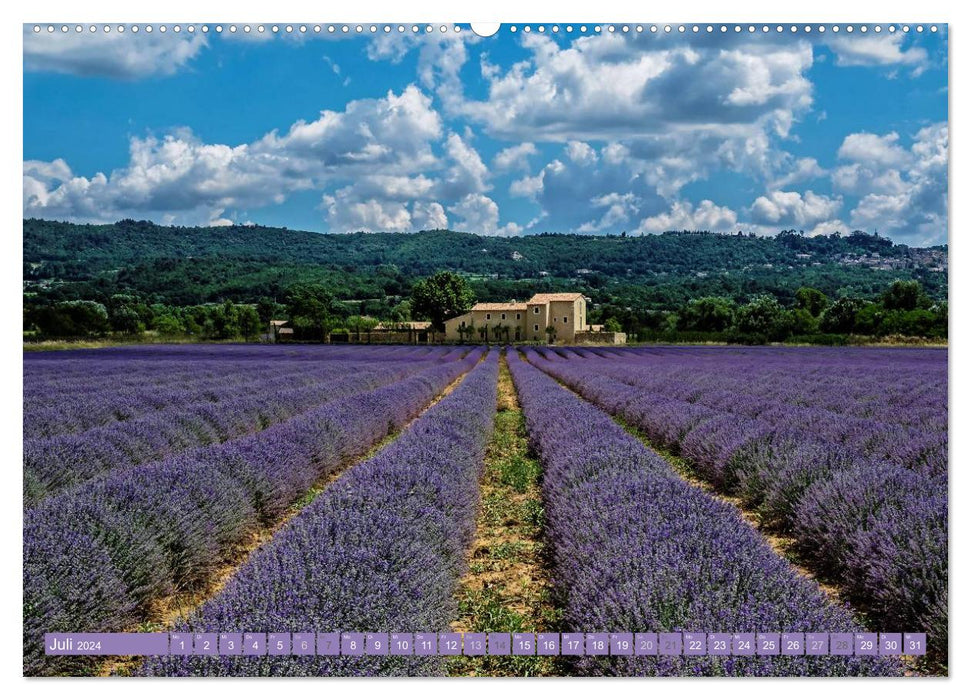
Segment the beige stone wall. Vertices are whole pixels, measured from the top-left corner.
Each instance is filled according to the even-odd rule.
[[[556,329],[556,344],[571,344],[578,334],[586,330],[586,301],[581,297],[570,301],[555,301],[549,302],[549,319],[546,325],[553,325]]]
[[[469,340],[473,342],[481,342],[485,339],[480,334],[482,328],[488,328],[488,338],[489,342],[495,342],[495,327],[499,325],[508,326],[509,330],[508,335],[509,342],[521,341],[526,339],[526,330],[527,310],[520,310],[483,311],[475,310],[457,318],[446,320],[446,340],[462,340],[457,329],[464,323],[473,326],[476,330]],[[507,336],[504,331],[499,339],[505,341]],[[517,338],[517,329],[519,333]]]
[[[429,330],[414,329],[410,330],[380,330],[374,329],[370,333],[362,331],[359,339],[356,332],[331,337],[331,342],[355,344],[423,344],[428,343],[433,344],[442,342],[449,339],[443,334]]]
[[[531,342],[545,343],[548,338],[546,331],[547,326],[552,325],[556,328],[556,344],[572,344],[578,335],[587,328],[586,301],[582,296],[574,300],[526,303],[523,309],[475,310],[456,318],[447,320],[445,338],[450,341],[458,341],[462,339],[457,330],[464,323],[477,329],[469,341],[482,342],[484,338],[479,329],[488,328],[488,341]],[[509,327],[508,335],[504,332],[496,339],[495,328],[498,324]]]
[[[556,328],[556,343],[571,343],[580,327],[578,327],[579,319],[576,302],[574,301],[554,301],[549,303],[550,311],[550,324]]]
[[[504,330],[498,339],[504,341],[508,338],[509,342],[517,342],[516,332],[518,328],[521,341],[523,335],[527,313],[525,309],[515,310],[483,311],[473,311],[474,323],[477,329],[488,328],[488,338],[490,342],[496,341],[495,328],[498,324],[508,328],[508,337]],[[475,337],[480,342],[483,338],[477,330]]]
[[[604,331],[598,332],[584,331],[576,334],[574,345],[624,345],[627,341],[627,334],[619,332],[617,333]]]
[[[535,342],[545,342],[547,338],[545,330],[549,322],[549,304],[545,303],[538,304],[527,304],[527,314],[525,332],[525,340]]]
[[[463,340],[462,336],[459,334],[458,329],[463,323],[467,325],[472,321],[472,313],[466,313],[461,316],[446,320],[445,323],[445,338],[449,341],[458,341]]]

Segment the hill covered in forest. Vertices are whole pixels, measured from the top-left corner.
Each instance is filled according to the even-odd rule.
[[[133,294],[150,303],[185,305],[227,301],[254,302],[261,298],[279,298],[295,283],[310,282],[325,284],[337,299],[370,303],[374,307],[390,306],[408,295],[413,281],[441,269],[456,270],[469,278],[480,300],[520,299],[538,291],[573,290],[585,292],[595,302],[664,310],[698,297],[712,295],[742,300],[759,293],[770,293],[785,303],[801,286],[813,287],[834,298],[847,295],[874,299],[895,279],[918,279],[931,299],[947,299],[947,247],[913,248],[868,233],[811,237],[788,231],[771,237],[703,232],[676,232],[640,236],[552,234],[505,238],[454,232],[324,234],[258,226],[202,227],[165,227],[145,221],[126,220],[107,225],[85,225],[26,218],[23,222],[25,294],[37,300],[106,299],[116,294]]]

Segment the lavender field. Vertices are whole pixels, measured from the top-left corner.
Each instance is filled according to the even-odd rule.
[[[536,365],[590,401],[644,433],[652,445],[680,454],[700,476],[723,492],[738,496],[770,530],[793,536],[797,552],[813,571],[838,585],[845,596],[882,629],[917,629],[928,633],[930,649],[939,657],[947,654],[948,499],[947,450],[947,354],[943,349],[686,349],[666,348],[630,351],[575,350],[530,352],[527,356]]]
[[[25,671],[42,672],[52,664],[41,655],[41,635],[46,631],[130,631],[152,618],[153,606],[168,596],[201,585],[234,549],[260,527],[277,522],[286,509],[324,476],[408,422],[445,388],[479,361],[481,351],[462,348],[354,349],[306,348],[188,347],[31,355],[25,361],[25,422],[58,409],[77,426],[89,395],[97,406],[112,406],[101,414],[102,424],[88,429],[64,426],[58,436],[25,440],[25,506],[24,521]],[[143,394],[175,395],[169,404],[125,419],[127,407],[146,404],[131,380],[140,375]],[[216,376],[218,384],[256,383],[229,393],[209,391],[199,408],[184,396],[197,396]],[[145,429],[163,415],[179,417],[151,432]],[[58,405],[57,388],[72,398],[68,406]],[[122,388],[111,392],[112,381]]]
[[[441,657],[366,657],[159,658],[115,668],[43,656],[44,632],[175,630],[201,632],[448,631],[458,615],[457,586],[464,575],[483,499],[480,485],[505,374],[522,407],[530,449],[541,464],[541,520],[550,595],[559,621],[554,631],[898,631],[926,632],[936,670],[947,667],[947,351],[928,349],[716,348],[535,348],[183,345],[27,354],[24,360],[24,668],[25,675],[120,673],[140,675],[442,675],[450,672]],[[563,675],[735,675],[892,676],[914,671],[907,660],[824,657],[586,657],[563,658],[556,671]]]

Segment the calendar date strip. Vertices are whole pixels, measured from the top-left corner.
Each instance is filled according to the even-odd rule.
[[[102,656],[155,656],[178,655],[245,656],[302,655],[341,656],[387,655],[504,656],[580,656],[585,655],[618,656],[821,656],[923,656],[926,652],[926,634],[890,632],[826,633],[742,633],[664,632],[573,633],[561,632],[521,633],[392,633],[345,631],[341,632],[271,633],[45,633],[46,655]]]

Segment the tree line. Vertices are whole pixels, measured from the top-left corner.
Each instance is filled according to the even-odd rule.
[[[591,318],[599,317],[612,327],[619,327],[638,340],[679,342],[718,341],[746,344],[762,344],[770,342],[800,342],[816,344],[843,344],[852,336],[879,338],[897,336],[932,339],[946,339],[948,335],[948,310],[946,301],[934,301],[925,292],[918,280],[895,280],[875,300],[843,295],[835,299],[812,287],[801,287],[795,293],[793,301],[788,307],[771,294],[757,294],[741,305],[731,298],[708,296],[692,299],[672,311],[648,311],[606,304],[590,314]]]
[[[171,338],[188,336],[206,340],[227,340],[231,339],[254,340],[266,330],[255,306],[230,302],[182,307],[159,304],[149,304],[129,295],[114,295],[106,303],[92,300],[70,300],[41,304],[26,302],[24,310],[24,329],[26,335],[41,338],[93,338],[104,337],[110,334],[133,337],[141,336],[148,332],[158,336]]]
[[[144,301],[182,307],[225,302],[254,304],[264,297],[284,303],[288,290],[297,283],[321,284],[354,313],[387,319],[393,306],[408,298],[412,285],[440,270],[453,270],[467,277],[480,300],[517,298],[562,289],[581,292],[595,303],[671,312],[692,299],[720,295],[744,304],[753,294],[768,293],[790,307],[794,290],[804,286],[818,289],[834,299],[844,295],[873,299],[895,279],[918,279],[929,297],[943,301],[947,295],[947,247],[912,248],[866,232],[812,237],[785,230],[776,237],[695,232],[675,232],[646,236],[602,236],[555,234],[505,238],[446,231],[330,235],[262,227],[194,228],[170,227],[128,220],[109,225],[87,225],[24,219],[24,291],[46,300],[92,300],[106,304],[114,294],[133,295]]]
[[[302,282],[289,288],[280,302],[266,296],[253,304],[229,302],[183,306],[147,302],[134,295],[115,294],[104,300],[54,300],[25,297],[24,312],[24,329],[26,337],[40,339],[97,338],[112,335],[138,337],[149,334],[163,338],[192,338],[202,340],[256,340],[268,332],[271,321],[280,320],[294,330],[294,340],[323,342],[332,334],[362,333],[374,328],[380,322],[377,317],[353,313],[350,307],[338,300],[325,285]],[[385,320],[391,324],[410,319],[409,302],[405,301],[389,308]]]
[[[253,304],[231,302],[183,306],[147,302],[136,295],[115,294],[105,300],[55,300],[25,297],[24,328],[29,338],[86,338],[116,335],[136,337],[147,333],[163,338],[187,337],[202,340],[256,340],[269,331],[271,320],[285,321],[296,341],[325,341],[335,334],[357,340],[383,322],[390,328],[410,320],[428,320],[436,330],[444,330],[444,321],[468,311],[476,301],[476,293],[466,277],[450,272],[439,272],[413,283],[409,297],[386,307],[380,316],[356,313],[354,306],[337,298],[325,284],[301,283],[290,286],[280,301],[265,296]],[[609,302],[596,305],[588,311],[589,322],[603,324],[607,331],[626,332],[631,341],[763,343],[774,342],[801,342],[819,344],[841,344],[851,336],[879,337],[896,336],[935,339],[948,338],[947,303],[931,299],[917,280],[895,280],[875,300],[843,295],[834,299],[813,287],[800,287],[787,305],[768,293],[755,294],[743,303],[723,296],[701,296],[663,311]],[[470,329],[465,341],[502,340],[502,333]]]

